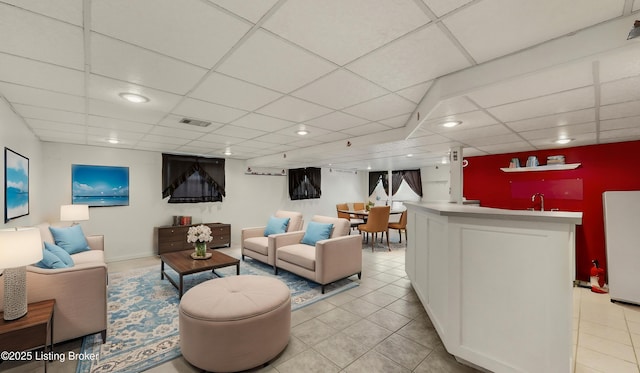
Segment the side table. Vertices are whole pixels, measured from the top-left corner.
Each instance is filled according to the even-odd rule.
[[[8,321],[4,320],[4,312],[0,312],[0,351],[15,352],[25,351],[43,346],[45,351],[53,352],[53,312],[55,300],[52,299],[28,304],[28,310],[26,315],[16,320]],[[47,366],[47,360],[44,359],[45,373]]]

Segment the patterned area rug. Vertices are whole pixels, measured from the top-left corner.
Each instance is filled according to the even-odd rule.
[[[108,304],[108,326],[107,341],[103,345],[100,333],[84,337],[81,352],[98,354],[99,360],[84,360],[79,362],[76,373],[97,372],[140,372],[180,356],[180,348],[178,330],[178,291],[166,280],[160,280],[160,265],[109,275]],[[274,276],[272,267],[248,258],[240,264],[241,274],[270,276],[278,278],[287,284],[291,291],[293,311],[351,288],[358,286],[357,277],[342,280],[327,286],[323,295],[319,285],[283,270],[279,270],[279,274]],[[210,271],[184,276],[185,292],[201,282],[218,277]],[[219,276],[235,276],[236,266],[215,270]],[[169,269],[169,273],[177,281],[179,276]]]

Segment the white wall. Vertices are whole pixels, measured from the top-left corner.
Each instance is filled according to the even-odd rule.
[[[232,225],[232,244],[239,242],[241,228],[264,225],[271,214],[278,209],[293,210],[303,212],[306,223],[316,214],[335,216],[335,203],[364,200],[366,187],[363,183],[364,175],[322,168],[322,198],[313,200],[291,201],[288,195],[288,177],[245,174],[246,166],[244,161],[226,160],[226,197],[223,202],[191,204],[170,204],[161,198],[161,153],[54,143],[43,143],[45,163],[46,196],[44,221],[56,222],[59,218],[59,205],[71,203],[71,164],[84,164],[120,166],[130,167],[130,206],[90,208],[90,221],[80,223],[87,234],[105,234],[107,261],[113,261],[155,255],[153,244],[153,230],[154,226],[171,225],[173,215],[191,215],[193,223],[208,222],[224,222]]]
[[[8,103],[0,96],[0,177],[2,185],[0,188],[0,199],[2,207],[0,211],[0,227],[30,226],[41,222],[41,197],[42,171],[43,169],[41,143],[29,129],[21,118],[14,113]],[[25,157],[29,158],[29,214],[23,217],[12,219],[9,223],[4,224],[5,197],[4,172],[5,156],[4,147],[20,154]]]
[[[423,191],[422,201],[449,201],[450,197],[449,191],[450,187],[450,168],[449,164],[438,165],[430,166],[421,168],[421,172]]]

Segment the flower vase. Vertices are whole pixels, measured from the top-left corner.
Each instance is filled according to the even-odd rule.
[[[207,250],[207,246],[206,242],[196,242],[195,245],[195,256],[200,257],[205,257],[206,255]]]

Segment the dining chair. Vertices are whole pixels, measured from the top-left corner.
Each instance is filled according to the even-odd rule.
[[[353,208],[356,212],[357,211],[365,210],[365,203],[361,202],[354,202],[353,204]]]
[[[368,217],[367,222],[358,226],[358,228],[361,232],[372,233],[371,243],[372,253],[374,250],[374,246],[376,239],[373,235],[379,232],[383,235],[386,232],[388,250],[391,251],[389,243],[389,238],[388,234],[389,226],[390,206],[375,206],[371,208]],[[367,238],[368,241],[368,235]]]
[[[400,244],[402,241],[402,230],[404,230],[405,236],[405,241],[407,238],[407,233],[406,229],[407,221],[407,210],[406,210],[404,211],[403,211],[400,218],[398,222],[389,222],[388,224],[388,228],[390,229],[394,229],[398,230],[398,233],[400,237]]]
[[[346,211],[350,210],[347,203],[342,203],[340,204],[336,204],[337,216],[338,218],[342,218],[346,219],[350,221],[350,230],[354,228],[357,228],[357,226],[363,223],[363,219],[354,219],[349,213],[341,212],[341,210]]]

